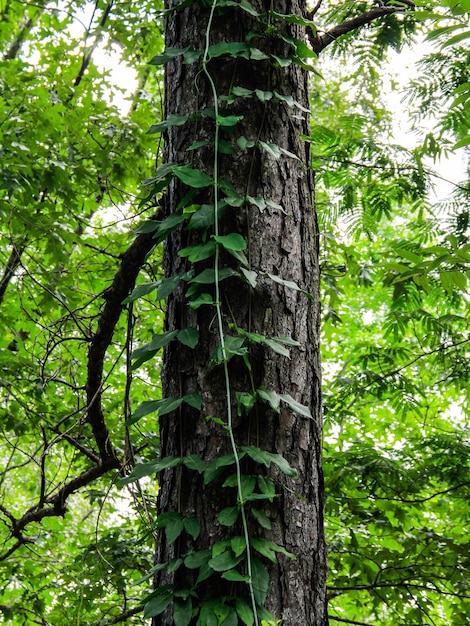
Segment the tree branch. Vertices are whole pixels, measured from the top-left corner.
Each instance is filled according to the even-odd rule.
[[[89,347],[87,368],[88,372],[86,386],[88,410],[87,415],[87,422],[91,425],[102,461],[112,460],[116,467],[120,466],[115,453],[105,421],[101,402],[104,359],[108,348],[111,343],[115,328],[121,315],[123,308],[122,302],[133,287],[136,279],[148,253],[154,245],[153,233],[146,233],[138,236],[130,247],[122,256],[121,264],[115,276],[112,284],[103,294],[106,302],[99,319],[97,328]],[[152,219],[159,218],[156,214]]]
[[[140,605],[128,610],[113,618],[106,619],[95,622],[89,626],[111,626],[112,624],[116,624],[124,622],[129,618],[143,611],[144,605]]]
[[[42,498],[43,501],[27,510],[21,518],[15,518],[4,506],[0,509],[9,520],[9,527],[12,536],[18,541],[0,556],[0,561],[4,560],[26,543],[34,543],[34,539],[24,536],[23,531],[29,524],[41,522],[46,517],[64,516],[66,512],[66,502],[69,496],[102,476],[111,470],[121,468],[121,462],[113,446],[105,420],[101,402],[104,360],[107,351],[110,345],[124,306],[122,302],[132,289],[148,254],[155,244],[152,233],[144,233],[137,237],[121,258],[121,263],[109,288],[104,292],[105,304],[98,320],[97,329],[90,342],[88,355],[86,392],[88,401],[86,419],[91,426],[99,454],[96,464],[69,481],[53,494]],[[93,452],[81,450],[83,454],[93,459]],[[161,215],[157,213],[150,219],[159,219]],[[105,622],[110,624],[125,620],[121,619],[117,621]],[[77,447],[76,442],[72,440],[71,444]]]
[[[367,623],[348,619],[344,618],[341,618],[330,615],[328,615],[329,619],[335,621],[353,625],[358,626],[370,626],[370,623]]]
[[[321,35],[319,32],[315,33],[308,29],[308,35],[312,49],[318,54],[329,45],[337,40],[341,36],[358,29],[382,17],[407,10],[407,7],[414,7],[414,3],[409,0],[404,0],[398,5],[379,6],[335,26]],[[313,17],[311,12],[308,18]]]
[[[21,256],[26,246],[26,243],[22,243],[18,245],[13,244],[12,249],[1,279],[0,280],[0,304],[2,303],[5,295],[6,290],[10,282],[19,266],[21,262]]]

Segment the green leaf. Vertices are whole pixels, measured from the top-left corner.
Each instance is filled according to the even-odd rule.
[[[246,540],[244,536],[236,536],[231,538],[230,543],[232,549],[236,557],[238,557],[244,553],[246,549]]]
[[[187,626],[190,624],[192,615],[192,604],[191,597],[189,596],[185,599],[176,598],[174,604],[174,610],[173,614],[174,626]]]
[[[144,605],[144,609],[143,614],[145,618],[157,616],[164,612],[170,603],[173,597],[173,593],[167,590],[155,597]]]
[[[265,199],[262,197],[254,197],[247,195],[247,199],[251,204],[255,206],[262,212],[265,210],[267,205]]]
[[[271,458],[270,453],[259,448],[254,446],[243,446],[242,450],[248,454],[255,462],[264,465],[268,468],[271,462]]]
[[[240,574],[237,570],[233,569],[229,570],[225,571],[227,572],[222,573],[221,577],[226,580],[228,580],[234,582],[243,582],[248,583],[249,579],[249,577],[245,575]]]
[[[259,17],[260,15],[253,7],[248,0],[241,0],[240,2],[232,0],[219,0],[220,4],[219,6],[231,6],[239,8],[243,10],[251,15],[255,17]]]
[[[276,494],[274,482],[270,478],[262,476],[258,476],[257,480],[260,491],[271,500],[274,498]]]
[[[270,143],[265,142],[260,140],[259,142],[259,146],[264,149],[266,153],[272,157],[277,160],[281,157],[281,152],[280,148],[276,144]]]
[[[157,124],[151,125],[148,131],[148,134],[152,134],[156,133],[161,132],[175,126],[182,126],[190,119],[189,115],[170,114],[167,119]],[[176,167],[172,167],[172,171],[175,172]]]
[[[211,284],[215,283],[215,270],[210,268],[204,270],[199,274],[194,277],[190,282],[197,284]],[[218,277],[219,282],[225,279],[230,277],[237,276],[238,272],[230,268],[223,267],[219,270]]]
[[[228,235],[218,236],[213,236],[214,241],[222,245],[225,249],[230,250],[238,251],[245,250],[247,246],[245,239],[241,235],[237,233],[232,233]]]
[[[293,61],[292,57],[280,57],[273,54],[270,56],[275,60],[279,67],[283,68],[287,67],[291,65]]]
[[[264,91],[257,89],[256,88],[255,93],[256,95],[261,102],[267,102],[271,100],[273,96],[273,92],[269,91]]]
[[[257,521],[260,525],[262,527],[268,530],[271,530],[272,526],[271,521],[264,511],[259,509],[252,508],[250,511],[252,515]]]
[[[252,97],[253,93],[254,93],[253,90],[250,90],[240,86],[233,86],[230,93],[238,97]]]
[[[276,283],[294,291],[299,291],[306,295],[307,297],[312,298],[311,294],[310,294],[299,287],[294,281],[290,280],[285,280],[274,274],[265,273],[267,274],[265,275]]]
[[[470,145],[470,136],[468,136],[460,140],[453,145],[453,150],[456,150],[463,147]]]
[[[212,556],[211,552],[212,551],[208,549],[190,553],[184,558],[184,562],[185,566],[189,569],[196,569],[208,563],[208,562]]]
[[[205,204],[201,205],[200,209],[193,214],[187,228],[189,230],[206,229],[213,225],[215,220],[215,209],[213,204]],[[217,216],[219,220],[223,217],[227,204],[221,200],[218,205]]]
[[[178,331],[169,331],[157,335],[153,335],[152,341],[138,348],[133,352],[131,357],[133,361],[135,360],[139,360],[139,365],[143,362],[141,358],[150,354],[149,359],[159,350],[167,345],[178,335]]]
[[[256,393],[248,392],[236,392],[237,404],[237,413],[240,417],[243,409],[246,415],[248,415],[256,403],[258,397]]]
[[[156,55],[150,60],[150,64],[155,65],[162,65],[182,55],[190,50],[189,46],[185,48],[167,47],[161,55]]]
[[[254,622],[254,617],[253,612],[251,608],[246,601],[242,598],[236,597],[235,600],[236,611],[238,616],[241,620],[245,626],[253,626]]]
[[[183,524],[184,530],[195,540],[197,539],[200,533],[200,524],[197,518],[183,518]]]
[[[178,251],[178,256],[184,257],[188,257],[191,262],[198,262],[214,256],[216,248],[214,241],[210,241],[204,244],[198,244],[184,248]]]
[[[183,559],[181,558],[173,558],[167,565],[167,572],[169,573],[173,573],[177,571],[181,566],[183,563]]]
[[[181,458],[169,456],[159,461],[154,461],[146,463],[137,463],[131,473],[127,476],[118,480],[118,485],[123,486],[135,481],[145,476],[157,473],[165,469],[181,465]]]
[[[238,116],[232,115],[223,116],[221,115],[218,115],[216,119],[217,122],[220,126],[229,127],[235,126],[240,121],[245,117],[241,115]]]
[[[206,147],[210,145],[210,142],[207,140],[200,140],[191,144],[186,150],[187,151],[192,151],[198,149],[202,147]]]
[[[126,298],[122,302],[122,304],[126,304],[134,301],[156,290],[160,282],[160,281],[152,282],[142,283],[133,289],[132,293]]]
[[[133,234],[145,234],[153,232],[159,227],[160,222],[159,222],[155,220],[146,220],[136,228],[133,232]]]
[[[182,344],[194,349],[197,345],[199,341],[199,331],[195,328],[188,328],[178,331],[177,338]]]
[[[259,607],[263,606],[268,593],[270,581],[269,574],[266,568],[258,558],[252,558],[252,581],[256,603]]]
[[[203,305],[214,305],[213,298],[210,294],[203,293],[195,299],[188,302],[188,306],[194,309],[196,309]]]
[[[240,270],[246,279],[246,280],[250,286],[254,289],[256,287],[257,279],[257,274],[254,270],[249,270],[241,266]]]
[[[251,140],[249,140],[245,137],[242,134],[237,140],[237,145],[243,150],[249,149],[252,148],[256,145],[255,141]],[[244,202],[244,198],[242,198],[241,203],[236,205],[231,205],[234,206],[241,206]]]
[[[269,404],[276,412],[280,413],[280,404],[281,396],[273,390],[269,390],[264,388],[261,388],[256,391],[261,399],[269,403]]]
[[[281,394],[280,397],[293,411],[303,416],[308,418],[313,419],[310,408],[298,402],[294,399],[288,394]]]
[[[226,606],[228,614],[223,621],[220,622],[220,626],[238,626],[238,620],[237,615],[235,609],[229,606]]]
[[[133,469],[131,473],[126,477],[118,479],[117,484],[120,488],[121,487],[136,481],[143,477],[155,474],[157,470],[156,471],[157,463],[155,462],[150,462],[146,463],[138,463]]]
[[[221,41],[221,42],[211,45],[208,50],[208,54],[210,58],[214,58],[226,55],[235,58],[239,56],[248,59],[249,57],[249,48],[248,44],[241,42],[229,42]]]
[[[206,468],[206,464],[204,460],[200,456],[196,455],[190,455],[183,457],[183,464],[190,469],[197,471],[199,473],[203,473]]]
[[[166,278],[161,281],[157,291],[157,300],[164,300],[177,288],[180,283],[182,279],[182,274],[177,275]]]
[[[232,155],[236,155],[236,150],[230,142],[223,139],[219,139],[218,144],[218,152],[222,154]]]
[[[265,53],[259,49],[255,47],[250,47],[250,59],[254,61],[260,61],[267,60],[270,58],[268,54]]]
[[[185,184],[191,187],[196,188],[204,188],[212,185],[213,181],[212,177],[203,172],[188,165],[182,165],[174,168],[174,174]]]
[[[238,506],[229,507],[225,508],[218,514],[217,518],[220,524],[227,526],[232,526],[237,520],[240,512]]]
[[[168,543],[171,544],[180,536],[183,531],[184,527],[183,520],[179,514],[178,516],[168,520],[164,525],[165,533]]]
[[[299,347],[301,344],[297,341],[289,337],[281,337],[275,336],[271,338],[279,343],[280,343],[294,347]]]
[[[296,469],[290,466],[290,465],[286,459],[280,455],[275,453],[270,453],[271,460],[274,464],[278,466],[281,471],[286,475],[291,478],[297,478],[298,475]]]
[[[224,539],[213,544],[212,549],[212,555],[214,558],[219,555],[226,551],[230,544],[230,539]]]
[[[159,227],[153,237],[157,242],[161,242],[167,237],[169,233],[176,229],[185,219],[182,213],[176,212],[170,215],[160,223]]]
[[[213,570],[219,572],[223,572],[235,568],[239,564],[243,557],[243,555],[236,557],[230,548],[226,550],[209,561],[209,565]]]
[[[190,406],[200,411],[202,406],[202,398],[200,394],[196,392],[192,392],[194,393],[187,394],[183,397],[183,401]]]
[[[159,400],[157,409],[160,417],[170,413],[174,411],[180,407],[183,402],[184,398],[164,398],[166,399]]]
[[[135,584],[138,585],[154,576],[154,574],[163,569],[166,568],[167,564],[165,563],[159,563],[150,569],[150,570],[146,575],[141,578],[137,580]]]
[[[277,545],[263,538],[257,537],[252,537],[250,540],[250,544],[252,545],[253,549],[263,556],[267,558],[271,561],[275,563],[277,562],[277,559],[275,551],[273,548],[273,546]]]
[[[288,358],[290,358],[290,354],[289,350],[279,343],[277,342],[273,339],[266,338],[264,341],[265,345],[269,347],[275,352],[279,354]]]
[[[314,22],[305,18],[300,15],[294,14],[282,14],[275,11],[270,11],[270,14],[274,17],[278,19],[283,23],[287,23],[300,25],[309,28],[312,32],[314,36],[316,33],[316,26]]]
[[[129,426],[130,425],[138,421],[140,418],[158,410],[159,406],[159,400],[152,401],[145,401],[139,405],[132,415],[128,421]]]

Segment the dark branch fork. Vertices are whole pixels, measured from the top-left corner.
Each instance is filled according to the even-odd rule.
[[[66,501],[69,496],[112,470],[121,469],[121,461],[112,443],[111,435],[107,427],[101,401],[103,377],[104,359],[112,340],[115,329],[124,308],[122,302],[132,289],[148,253],[155,244],[151,233],[138,236],[121,257],[121,263],[110,286],[104,293],[105,304],[98,320],[97,329],[90,342],[87,365],[87,382],[86,387],[88,408],[86,418],[92,429],[99,456],[89,452],[86,456],[95,461],[94,465],[70,480],[53,494],[43,497],[42,501],[30,508],[19,519],[2,506],[0,511],[8,520],[11,536],[16,538],[17,542],[4,553],[0,555],[0,562],[7,558],[22,546],[35,541],[23,534],[26,527],[33,522],[38,522],[47,517],[64,516],[66,511]],[[151,219],[158,219],[159,215],[154,215]]]

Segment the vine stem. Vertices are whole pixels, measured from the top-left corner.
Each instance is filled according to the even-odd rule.
[[[252,569],[250,543],[241,480],[241,472],[240,461],[232,427],[233,416],[232,411],[232,398],[225,343],[222,316],[219,280],[220,245],[216,240],[215,258],[214,265],[215,299],[218,331],[223,359],[223,363],[226,393],[227,413],[227,428],[236,465],[237,489],[247,554],[247,571],[249,592],[256,626],[260,626],[259,623],[252,578]],[[207,78],[211,88],[214,102],[215,124],[214,149],[213,180],[214,210],[214,232],[217,239],[219,235],[218,208],[218,151],[220,124],[219,119],[218,95],[216,87],[207,66],[209,61],[210,34],[216,6],[218,0],[213,0],[205,35],[205,47],[202,62],[202,69]]]

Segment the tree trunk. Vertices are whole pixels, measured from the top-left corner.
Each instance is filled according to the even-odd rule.
[[[220,283],[220,298],[225,336],[240,337],[244,331],[268,337],[289,337],[301,344],[290,348],[290,359],[259,339],[243,346],[247,353],[233,356],[228,363],[234,435],[238,449],[248,445],[282,455],[297,472],[297,478],[289,478],[273,463],[267,468],[245,456],[240,465],[245,476],[264,476],[273,479],[277,492],[275,498],[254,500],[245,505],[250,538],[263,537],[295,554],[295,560],[278,552],[276,564],[253,550],[251,556],[269,572],[270,583],[265,608],[286,626],[327,625],[325,593],[326,553],[323,532],[324,497],[321,464],[321,412],[319,346],[319,294],[318,237],[308,146],[299,136],[308,133],[307,71],[295,63],[280,68],[271,55],[286,58],[294,53],[288,37],[306,40],[303,27],[278,21],[270,25],[237,7],[226,7],[215,12],[209,35],[211,46],[220,42],[241,42],[264,52],[270,59],[255,60],[246,54],[231,53],[212,58],[207,66],[217,90],[221,115],[244,116],[236,125],[220,127],[221,146],[218,158],[220,200],[235,194],[262,199],[235,208],[228,203],[219,224],[220,234],[239,233],[246,239],[250,269],[258,274],[254,289],[242,278],[230,277]],[[197,455],[207,463],[233,452],[227,430],[227,394],[223,366],[213,361],[219,342],[215,306],[205,305],[195,308],[188,307],[187,290],[196,287],[183,280],[167,301],[166,330],[199,329],[199,345],[193,350],[175,340],[165,350],[163,372],[163,397],[178,397],[197,392],[203,398],[200,412],[184,402],[178,410],[160,417],[161,457]],[[183,465],[160,472],[158,514],[171,511],[199,520],[201,531],[196,540],[184,532],[171,544],[164,532],[159,532],[156,563],[164,563],[193,551],[209,549],[217,542],[243,533],[240,514],[234,526],[226,527],[216,519],[222,508],[237,506],[237,489],[222,486],[226,478],[235,473],[234,465],[221,467],[221,477],[205,485],[204,475]],[[214,176],[214,121],[212,113],[194,114],[215,107],[211,87],[199,61],[188,63],[179,55],[165,65],[166,114],[193,115],[185,125],[170,127],[165,136],[165,163],[187,163]],[[193,590],[192,607],[217,597],[230,606],[234,595],[250,601],[246,583],[229,582],[217,572],[195,585],[199,570],[180,566],[175,572],[158,571],[156,585],[173,584],[175,589]],[[167,48],[204,50],[211,7],[200,2],[167,15],[165,28]],[[165,243],[164,261],[166,277],[190,270],[188,258],[177,255],[182,248],[201,242],[201,231],[189,229],[187,220]],[[239,410],[236,393],[261,389],[287,395],[310,408],[312,419],[292,411],[293,402],[281,403],[279,413],[268,402],[258,401],[248,415]],[[167,216],[185,206],[214,204],[213,188],[195,189],[195,195],[183,200],[190,189],[174,177],[163,200]],[[276,2],[278,13],[304,15],[305,7],[301,0]],[[174,624],[172,603],[165,612],[153,618],[153,626]],[[219,96],[227,96],[234,87],[260,91],[228,102]],[[261,527],[250,508],[256,508],[271,521],[271,530]],[[221,265],[239,270],[235,258],[221,250]],[[195,273],[215,266],[213,257],[195,264]],[[187,151],[189,145],[206,138],[210,145]],[[302,292],[269,277],[268,273],[284,281],[294,281]],[[202,285],[202,290],[214,296],[214,285]],[[260,1],[250,3],[260,12],[267,11]],[[254,142],[255,147],[242,149],[246,140]],[[297,157],[279,154],[278,147]],[[194,608],[191,624],[199,618]],[[243,574],[243,562],[236,568]]]

